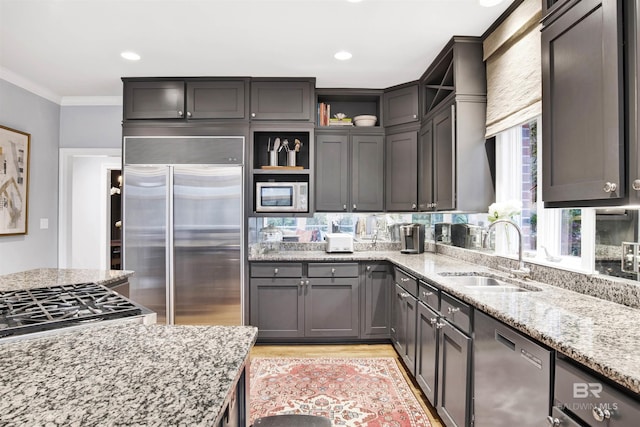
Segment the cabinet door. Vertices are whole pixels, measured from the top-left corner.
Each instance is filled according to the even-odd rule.
[[[433,120],[429,120],[421,129],[419,137],[418,156],[418,194],[419,210],[424,211],[433,210],[433,124]]]
[[[306,120],[310,121],[312,118],[312,98],[313,86],[311,82],[306,81],[302,82],[292,81],[266,81],[262,82],[252,82],[251,87],[251,120]]]
[[[183,119],[185,116],[185,85],[183,81],[154,81],[144,82],[140,81],[130,82],[125,81],[124,84],[124,120],[137,119]]]
[[[423,303],[418,303],[417,335],[416,364],[415,378],[418,384],[431,404],[435,407],[438,403],[436,394],[437,386],[437,372],[438,366],[437,362],[438,348],[438,330],[436,326],[438,319],[438,314]]]
[[[406,132],[387,136],[385,150],[386,156],[385,185],[385,198],[387,211],[398,211],[405,212],[417,210],[417,132]]]
[[[349,164],[348,159],[348,135],[345,133],[337,134],[320,134],[316,135],[316,182],[315,195],[316,211],[346,211],[348,208],[348,184],[349,180],[348,173]]]
[[[352,211],[371,211],[378,212],[383,211],[384,207],[383,189],[384,183],[384,139],[382,135],[352,135],[351,146],[352,155],[351,159],[351,207]]]
[[[305,283],[305,337],[358,337],[359,333],[359,278],[314,278]]]
[[[194,119],[242,119],[246,117],[246,109],[248,106],[245,102],[247,91],[248,82],[243,80],[236,80],[234,81],[222,81],[198,82],[200,81],[187,82],[187,118]]]
[[[403,356],[403,360],[408,369],[415,378],[416,354],[416,344],[417,342],[416,337],[417,323],[418,303],[416,298],[409,294],[404,301],[406,308],[406,312],[407,316],[405,320],[405,338],[406,342],[405,353]]]
[[[384,109],[384,126],[391,126],[418,121],[418,84],[397,89],[395,89],[385,92],[383,97]]]
[[[407,308],[404,302],[406,292],[402,287],[395,283],[392,304],[392,314],[391,333],[392,343],[398,354],[402,357],[406,352],[406,329],[405,320],[407,317]]]
[[[387,264],[367,264],[365,268],[363,279],[363,286],[361,290],[362,296],[362,305],[363,309],[361,322],[362,326],[362,338],[389,338],[390,332],[391,285],[389,272]]]
[[[438,383],[437,412],[447,426],[463,427],[470,424],[470,393],[471,389],[470,376],[471,338],[459,331],[444,320],[440,320],[439,348],[438,353]]]
[[[552,202],[586,201],[580,206],[598,206],[598,201],[619,199],[624,196],[623,167],[621,162],[624,158],[623,123],[621,9],[621,2],[610,0],[582,0],[542,30],[542,68],[543,106],[542,116],[543,172],[543,199],[545,203]]]
[[[433,171],[434,175],[433,190],[433,208],[436,210],[450,210],[455,209],[455,148],[454,125],[454,107],[452,105],[434,116],[433,121]]]
[[[304,287],[301,279],[258,279],[252,278],[250,284],[250,324],[259,328],[259,338],[287,338],[304,336]]]

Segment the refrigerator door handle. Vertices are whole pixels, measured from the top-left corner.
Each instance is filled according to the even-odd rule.
[[[166,198],[167,202],[167,207],[166,211],[167,219],[166,238],[167,244],[166,251],[167,267],[166,265],[167,285],[166,290],[167,324],[171,325],[175,325],[175,309],[174,305],[175,297],[175,283],[174,260],[174,199],[173,195],[174,179],[174,166],[168,166],[168,181]]]

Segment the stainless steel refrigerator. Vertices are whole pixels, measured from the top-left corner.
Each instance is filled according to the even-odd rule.
[[[129,298],[156,312],[158,316],[158,323],[187,324],[241,325],[243,309],[243,199],[243,171],[244,137],[159,137],[125,137],[123,143],[123,269],[136,272],[129,279]]]

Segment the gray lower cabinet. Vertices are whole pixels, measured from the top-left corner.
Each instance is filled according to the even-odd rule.
[[[436,311],[426,306],[422,301],[418,305],[416,368],[415,377],[419,386],[427,398],[433,406],[437,406],[437,378],[438,366],[437,362],[438,350],[438,331],[437,324],[439,315]]]
[[[418,287],[417,280],[403,271],[395,268],[394,298],[392,304],[392,327],[391,331],[392,343],[394,347],[402,359],[406,367],[411,374],[415,376],[416,338],[416,323],[418,306],[416,297]]]
[[[316,136],[316,163],[315,167],[316,179],[315,197],[316,203],[316,211],[327,212],[336,211],[361,212],[370,211],[378,212],[384,209],[383,189],[384,177],[384,139],[381,134],[359,133],[351,131],[335,132],[327,132],[317,131]]]
[[[366,263],[364,266],[363,278],[361,281],[361,338],[370,339],[386,339],[390,338],[391,291],[391,284],[389,270],[389,265],[386,263]]]
[[[418,164],[417,160],[418,152],[418,132],[411,131],[388,135],[386,138],[385,155],[386,164],[385,169],[385,205],[386,211],[396,211],[405,212],[416,211],[418,207]]]
[[[546,206],[556,207],[564,202],[572,206],[595,206],[615,203],[625,195],[624,168],[624,119],[622,11],[623,1],[581,0],[566,8],[564,13],[554,13],[544,20],[541,34],[542,56],[542,136],[543,200]]]
[[[272,341],[280,339],[291,340],[314,338],[323,338],[358,339],[360,334],[360,286],[359,263],[259,263],[253,262],[251,266],[250,293],[250,324],[259,328],[259,338]]]

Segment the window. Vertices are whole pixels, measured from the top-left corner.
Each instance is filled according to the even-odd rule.
[[[539,120],[534,120],[496,135],[496,202],[519,201],[522,206],[521,214],[512,218],[520,226],[523,236],[523,249],[527,257],[543,263],[560,264],[563,268],[576,269],[582,271],[593,271],[592,257],[584,255],[594,251],[586,250],[591,244],[592,238],[584,238],[594,233],[585,233],[595,221],[593,209],[543,209],[541,187],[537,178],[541,176],[540,143],[537,131]],[[514,255],[517,250],[517,244],[512,244],[518,239],[515,230],[511,230],[506,235],[504,231],[497,231],[495,245],[496,253]]]

